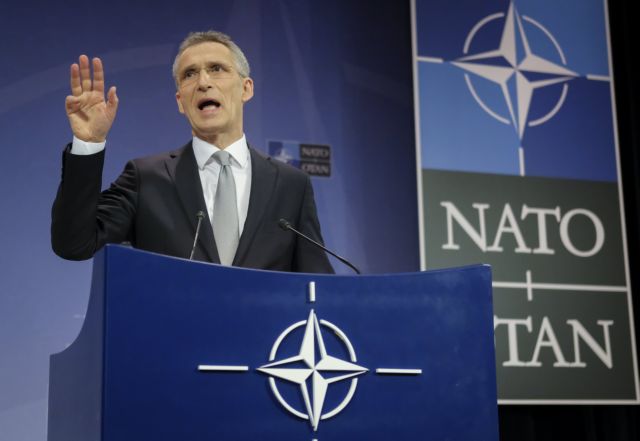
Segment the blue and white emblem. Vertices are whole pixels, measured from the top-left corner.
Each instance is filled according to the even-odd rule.
[[[358,376],[369,370],[356,364],[356,354],[347,336],[336,326],[329,322],[317,318],[315,313],[312,309],[307,320],[293,324],[280,335],[274,344],[269,357],[270,363],[256,369],[270,376],[269,381],[272,392],[282,406],[294,415],[304,419],[308,419],[313,429],[317,430],[320,420],[329,418],[338,414],[348,404],[356,390]],[[299,385],[306,409],[306,414],[298,411],[285,401],[278,389],[275,377]],[[280,344],[292,331],[302,326],[306,327],[301,345],[299,355],[275,361]],[[337,407],[325,413],[323,408],[327,391],[331,384],[351,379],[351,385],[348,393]],[[338,335],[348,350],[350,360],[345,360],[329,355],[325,346],[321,330],[321,326],[326,328]],[[327,374],[337,374],[337,376],[327,376]],[[302,366],[297,365],[302,362]]]
[[[605,48],[595,44],[590,52],[585,52],[580,39],[585,30],[568,24],[560,26],[560,20],[551,7],[537,7],[530,2],[513,0],[502,10],[479,14],[475,18],[462,20],[473,15],[473,6],[457,12],[456,21],[470,24],[458,40],[434,36],[438,33],[425,22],[418,31],[417,46],[417,99],[419,103],[419,135],[422,168],[519,175],[572,178],[616,181],[616,164],[611,160],[614,151],[612,119],[611,87]],[[426,16],[426,4],[419,1],[417,14]],[[595,35],[601,29],[586,29]],[[572,11],[571,5],[562,5],[563,9]],[[589,151],[584,151],[583,145],[590,145]],[[477,10],[491,9],[485,5]],[[446,21],[446,14],[439,19]]]
[[[367,373],[369,369],[358,364],[355,349],[346,334],[335,324],[317,317],[315,311],[311,309],[307,319],[294,323],[285,329],[276,339],[270,351],[268,363],[254,369],[267,375],[271,391],[279,404],[291,414],[297,417],[308,421],[314,432],[318,431],[320,421],[336,416],[350,403],[355,394],[359,376]],[[286,400],[279,390],[278,380],[297,385],[304,404],[304,410],[297,409]],[[279,351],[284,341],[291,337],[294,332],[301,328],[305,329],[296,355],[279,358]],[[328,390],[333,385],[345,381],[350,381],[347,392],[337,405],[330,410],[325,407]],[[325,343],[323,332],[328,332],[338,339],[344,347],[348,359],[330,354]],[[206,365],[199,365],[197,370],[205,372],[250,372],[250,366]],[[377,368],[374,372],[378,375],[422,375],[422,369]],[[314,304],[316,298],[315,282],[309,282],[309,301]]]

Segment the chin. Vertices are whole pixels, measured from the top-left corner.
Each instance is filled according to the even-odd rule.
[[[199,133],[208,135],[215,134],[220,132],[224,129],[224,125],[220,124],[209,123],[209,124],[192,125],[192,127],[196,133]]]

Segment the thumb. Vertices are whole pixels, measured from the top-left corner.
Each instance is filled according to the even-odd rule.
[[[117,87],[113,86],[109,89],[107,96],[107,104],[112,110],[116,110],[118,105],[119,100],[116,92],[116,88]]]

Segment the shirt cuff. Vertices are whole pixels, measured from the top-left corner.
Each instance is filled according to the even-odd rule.
[[[90,155],[98,153],[105,149],[106,141],[101,142],[97,143],[91,142],[87,142],[79,139],[74,136],[70,153],[76,155]]]

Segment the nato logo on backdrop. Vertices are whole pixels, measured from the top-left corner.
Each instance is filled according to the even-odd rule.
[[[576,9],[563,2],[484,2],[476,14],[471,14],[473,2],[459,2],[458,8],[451,8],[449,20],[461,20],[468,25],[458,35],[441,39],[430,39],[418,30],[418,46],[421,126],[423,162],[425,168],[519,175],[613,181],[617,180],[608,62],[605,41],[593,45],[593,32],[605,39],[603,2],[595,1],[597,8],[585,8],[600,13],[599,29],[592,29],[593,21],[583,16],[584,2],[574,2]],[[584,40],[575,35],[564,38],[577,24],[587,26]],[[532,16],[519,11],[519,4],[532,10]],[[456,127],[455,131],[431,129],[437,127]]]
[[[609,54],[606,3],[602,0],[414,1],[414,42],[417,112],[417,151],[420,163],[419,190],[422,215],[421,244],[423,267],[431,269],[480,262],[492,264],[499,399],[504,403],[637,403],[639,395],[625,245],[624,220],[618,169],[613,94]]]
[[[301,143],[294,141],[280,141],[272,140],[267,142],[269,154],[275,159],[293,166],[302,170],[312,176],[323,177],[331,177],[331,149],[329,145],[324,145],[305,143]]]

